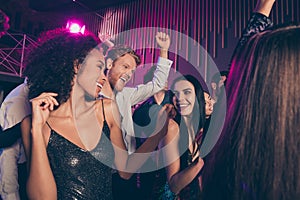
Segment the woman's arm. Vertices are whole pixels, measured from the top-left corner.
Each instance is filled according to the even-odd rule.
[[[167,163],[171,163],[171,164],[167,166],[167,178],[170,188],[173,193],[177,194],[193,180],[198,174],[202,168],[204,164],[204,162],[200,157],[195,160],[191,165],[184,169],[180,171],[180,155],[178,147],[179,137],[179,128],[177,124],[172,119],[172,123],[170,123],[169,130],[164,141],[167,146],[166,150],[164,153],[164,157]]]
[[[23,138],[30,138],[30,141],[26,145],[26,151],[30,160],[29,171],[29,175],[27,183],[27,191],[29,199],[46,199],[53,200],[57,199],[57,195],[56,184],[52,172],[48,158],[46,150],[47,144],[43,136],[46,131],[50,131],[48,127],[45,124],[48,118],[50,113],[53,109],[54,105],[58,105],[58,104],[54,97],[57,94],[51,93],[44,93],[39,96],[31,100],[32,106],[32,118],[31,135],[29,136],[25,132]],[[31,149],[27,150],[30,145]]]
[[[275,0],[259,0],[257,3],[256,7],[254,11],[255,12],[260,13],[266,16],[267,17],[269,17],[271,11],[274,3],[275,3]]]
[[[166,133],[167,131],[168,118],[167,118],[173,107],[170,105],[166,105],[161,109],[159,114],[158,121],[165,121],[165,123],[156,134],[148,138],[133,154],[129,155],[126,149],[120,127],[119,117],[115,114],[119,112],[115,103],[111,103],[111,105],[104,105],[105,109],[106,118],[110,127],[111,135],[111,140],[114,146],[115,156],[115,164],[118,170],[121,177],[125,179],[129,179],[145,162],[149,157],[151,153],[155,149]]]
[[[175,109],[173,109],[173,105],[169,104],[165,104],[159,111],[157,115],[156,125],[155,129],[150,137],[146,139],[146,140],[134,153],[129,155],[128,161],[126,167],[126,171],[133,172],[127,177],[128,179],[131,177],[132,173],[134,173],[144,165],[144,164],[147,160],[153,153],[153,152],[159,144],[164,138],[168,131],[169,118],[172,117],[173,113],[171,112]]]
[[[231,65],[233,61],[231,60],[233,59],[235,54],[240,51],[252,36],[256,34],[264,31],[269,28],[273,26],[273,23],[269,17],[270,14],[273,6],[275,2],[275,0],[258,0],[255,8],[252,15],[249,20],[246,27],[245,28],[242,32],[242,35],[238,43],[235,48],[230,61],[228,71],[230,71]]]

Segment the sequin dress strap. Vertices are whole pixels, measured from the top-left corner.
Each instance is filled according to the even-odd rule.
[[[49,123],[46,121],[47,126],[49,127],[51,131],[53,130]]]

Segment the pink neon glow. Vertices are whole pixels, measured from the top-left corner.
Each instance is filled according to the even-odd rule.
[[[81,26],[77,23],[73,22],[68,22],[66,26],[67,30],[68,28],[70,32],[73,33],[80,33],[84,34],[85,30],[85,25]]]

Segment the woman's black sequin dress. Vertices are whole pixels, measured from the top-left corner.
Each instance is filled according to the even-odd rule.
[[[56,182],[58,199],[63,200],[69,200],[73,199],[80,200],[107,200],[112,199],[112,166],[114,158],[114,152],[110,140],[110,130],[105,120],[104,122],[103,129],[103,133],[100,140],[95,149],[91,151],[87,151],[75,145],[51,129],[51,134],[47,148],[47,152],[52,171]]]

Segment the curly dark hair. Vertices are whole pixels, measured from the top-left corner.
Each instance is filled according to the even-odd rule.
[[[56,29],[43,33],[38,40],[38,46],[32,49],[26,57],[26,66],[24,74],[28,79],[29,91],[29,99],[33,98],[44,92],[54,92],[58,94],[56,99],[60,104],[67,101],[70,96],[73,84],[73,79],[75,74],[74,65],[75,61],[78,64],[82,63],[87,55],[93,48],[97,48],[100,42],[94,35],[90,34],[71,33],[65,29]]]

